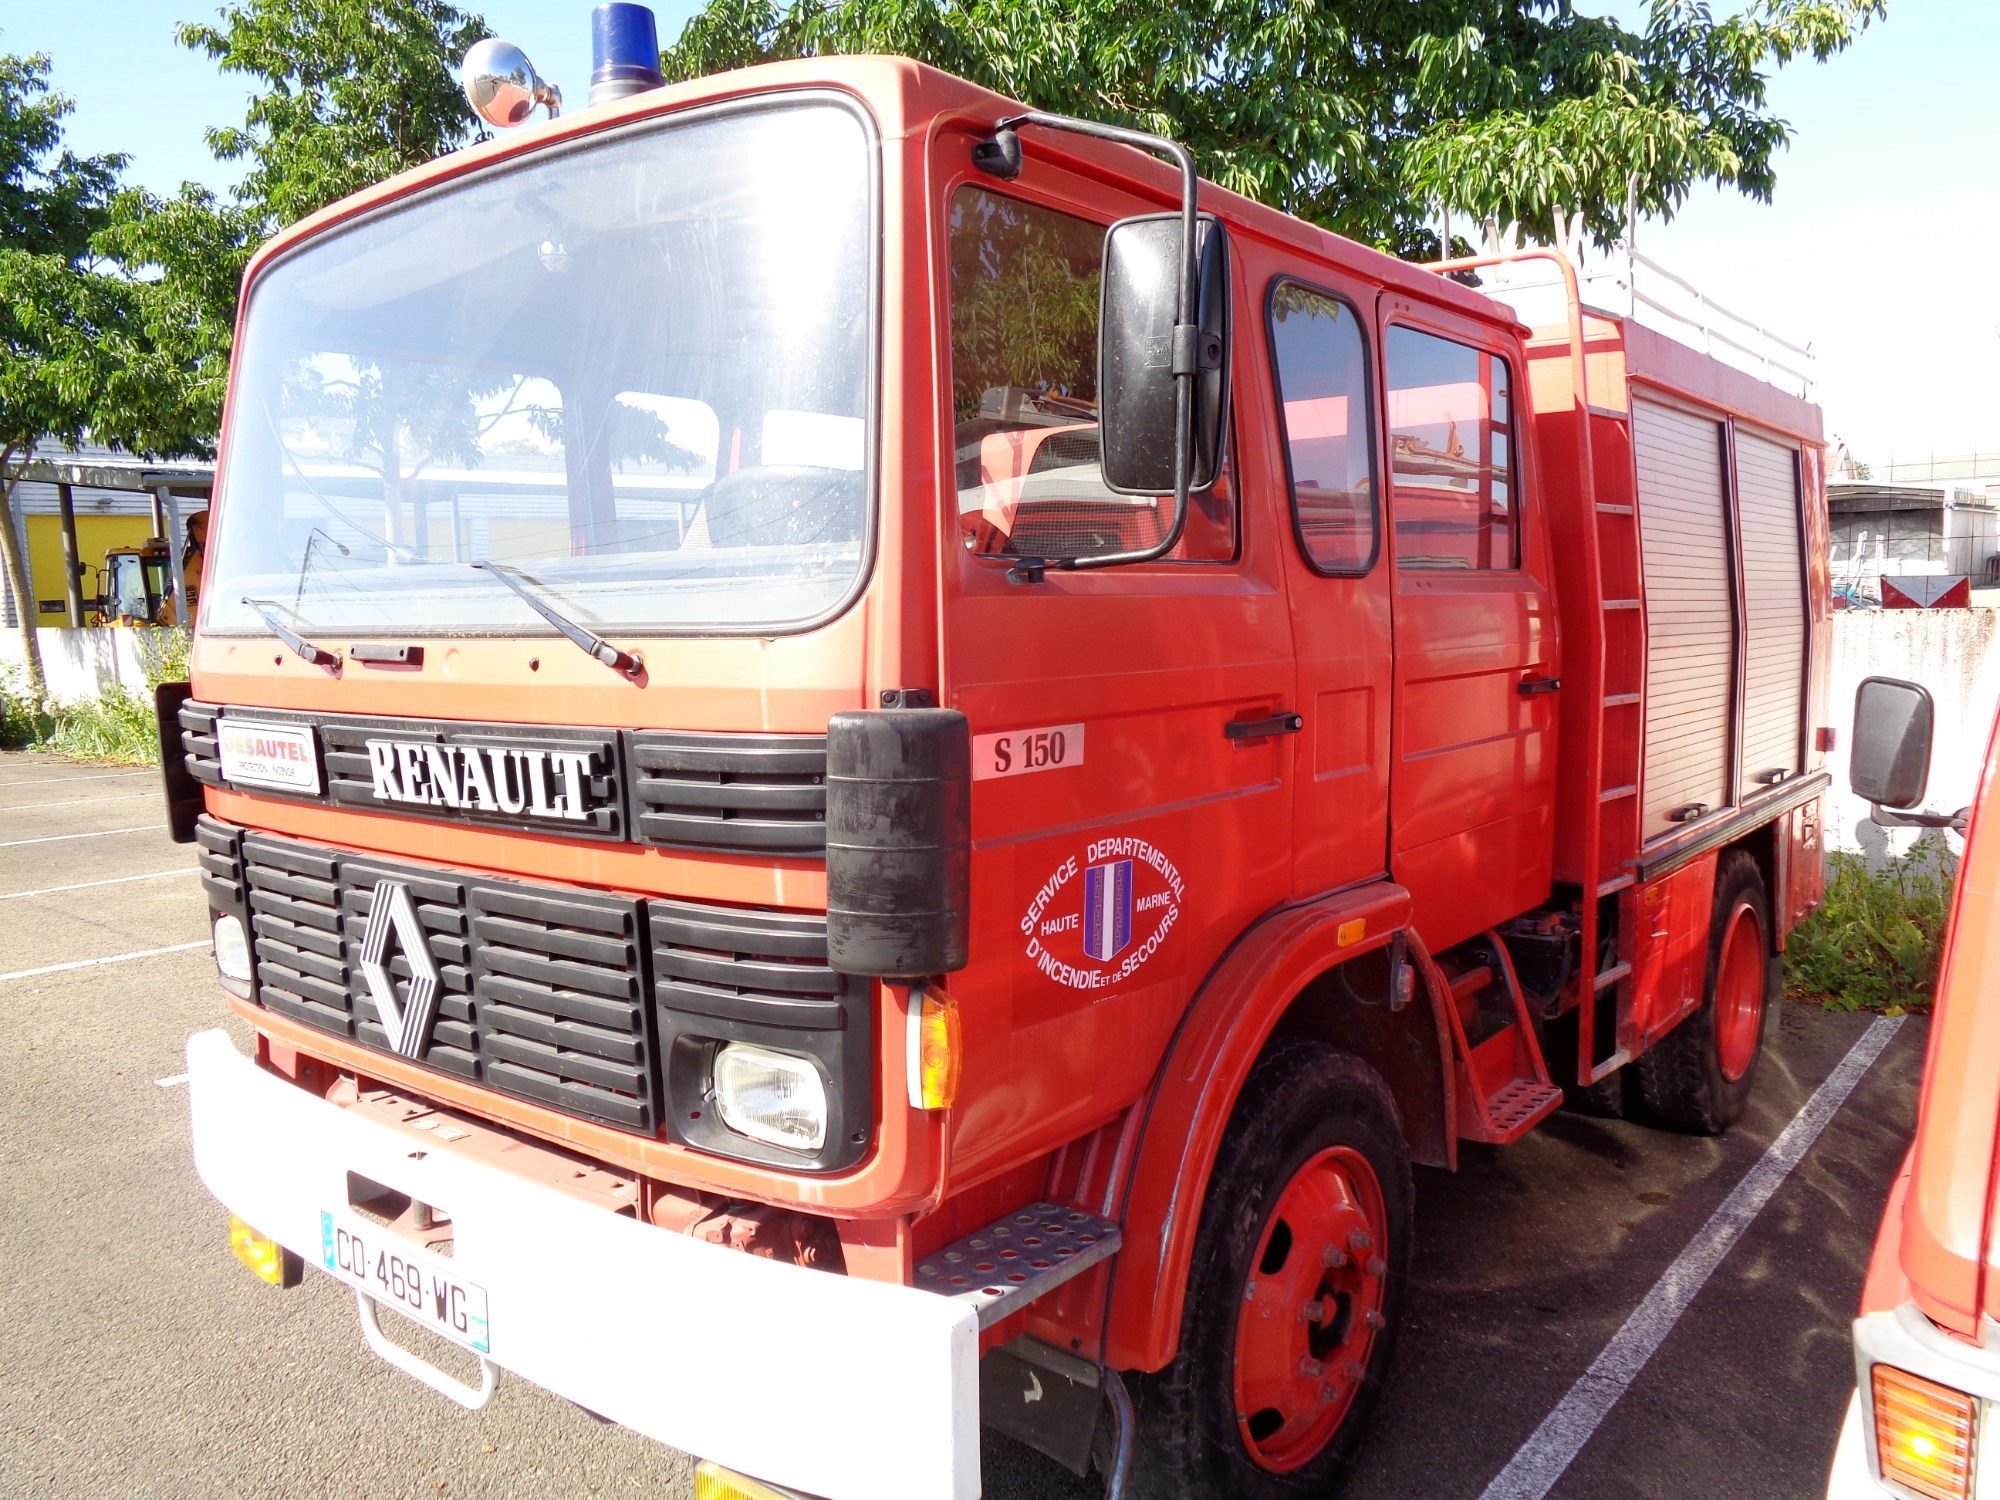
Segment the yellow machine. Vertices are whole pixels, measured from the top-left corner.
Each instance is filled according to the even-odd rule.
[[[108,548],[104,555],[104,567],[99,571],[96,607],[99,625],[147,625],[171,623],[171,550],[166,540],[153,536],[140,545]]]

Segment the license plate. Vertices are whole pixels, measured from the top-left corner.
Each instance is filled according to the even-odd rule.
[[[433,1255],[413,1247],[375,1226],[346,1216],[322,1211],[323,1267],[331,1274],[453,1342],[481,1353],[490,1353],[487,1294],[483,1289],[457,1277]]]

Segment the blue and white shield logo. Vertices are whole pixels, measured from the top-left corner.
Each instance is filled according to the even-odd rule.
[[[1123,859],[1090,866],[1085,871],[1084,896],[1083,947],[1088,956],[1100,962],[1109,961],[1131,944],[1134,909],[1134,860]]]

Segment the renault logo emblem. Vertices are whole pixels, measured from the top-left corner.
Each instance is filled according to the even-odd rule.
[[[439,972],[430,951],[408,887],[396,880],[384,879],[376,883],[361,948],[361,966],[373,1004],[395,1051],[414,1060],[420,1057],[429,1037],[438,1002]],[[398,1004],[395,981],[387,968],[392,935],[410,967],[406,1007]]]

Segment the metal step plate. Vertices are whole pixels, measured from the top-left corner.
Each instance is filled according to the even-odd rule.
[[[1517,1079],[1498,1090],[1486,1104],[1486,1113],[1500,1143],[1511,1142],[1559,1105],[1562,1098],[1562,1090],[1553,1084],[1529,1079]]]
[[[923,1257],[916,1263],[914,1285],[919,1289],[954,1297],[976,1309],[980,1327],[988,1327],[1116,1252],[1123,1238],[1118,1223],[1081,1210],[1045,1202],[1029,1205]]]

